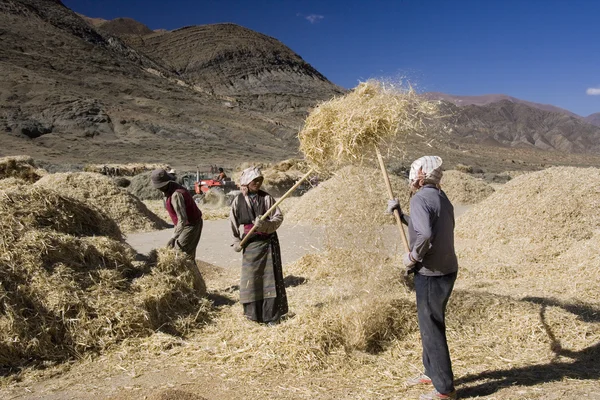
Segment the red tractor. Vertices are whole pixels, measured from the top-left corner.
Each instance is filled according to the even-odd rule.
[[[207,204],[230,205],[234,198],[240,193],[239,186],[229,178],[222,180],[218,180],[206,175],[201,175],[197,170],[196,174],[186,174],[180,178],[180,182],[193,196],[196,202],[200,204]]]

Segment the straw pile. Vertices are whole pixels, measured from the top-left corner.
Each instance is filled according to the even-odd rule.
[[[286,192],[301,178],[307,173],[310,168],[305,161],[297,159],[288,159],[267,167],[261,170],[264,177],[264,185],[266,190],[273,195],[278,195]]]
[[[169,168],[164,164],[154,164],[132,163],[126,164],[89,164],[84,167],[84,171],[87,172],[102,173],[115,176],[134,176],[138,174],[160,168],[165,169]]]
[[[122,231],[126,233],[164,229],[168,226],[164,221],[153,213],[137,198],[122,188],[117,187],[110,178],[94,173],[82,172],[80,173],[64,173],[48,175],[38,181],[34,185],[57,190],[63,194],[72,197],[88,204],[100,210],[111,218],[116,221]]]
[[[130,179],[130,183],[127,190],[141,200],[162,200],[164,196],[162,192],[158,190],[151,185],[151,172],[145,172],[134,176]]]
[[[11,156],[0,158],[0,179],[11,178],[16,178],[21,179],[27,182],[34,182],[38,180],[43,176],[46,175],[46,171],[36,167],[33,159],[29,156]]]
[[[548,294],[585,300],[581,294],[590,290],[591,282],[596,282],[597,268],[596,258],[590,250],[597,242],[600,229],[600,216],[597,211],[600,204],[600,170],[593,168],[556,167],[545,170],[518,176],[458,219],[456,232],[458,238],[465,240],[458,250],[462,263],[467,265],[471,277],[484,280],[497,279],[517,287],[516,281],[521,279],[530,281],[524,292],[534,293],[543,286]],[[596,295],[590,299],[600,300]],[[580,254],[588,254],[583,259]]]
[[[324,182],[301,197],[285,216],[286,223],[293,223],[313,225],[338,226],[350,225],[354,226],[374,223],[379,225],[395,223],[393,216],[384,214],[387,204],[387,192],[379,170],[372,168],[353,166],[348,166],[334,173],[333,177]],[[389,176],[395,194],[400,199],[402,209],[408,212],[409,187],[404,179],[394,176]]]
[[[495,190],[488,184],[481,180],[459,171],[451,170],[449,171],[444,171],[443,177],[441,182],[442,188],[452,202],[458,204],[474,204],[479,202],[491,195]]]
[[[25,186],[0,192],[0,368],[16,368],[30,363],[47,362],[58,362],[99,352],[125,339],[149,336],[158,329],[183,336],[209,317],[208,301],[202,298],[206,291],[204,281],[194,281],[190,269],[196,265],[172,250],[162,252],[157,259],[148,264],[134,263],[135,252],[123,242],[117,224],[98,210],[79,201],[38,186]]]
[[[299,135],[300,149],[310,164],[320,170],[334,170],[347,163],[361,163],[368,154],[373,151],[375,145],[381,145],[387,141],[390,146],[390,139],[397,135],[404,135],[422,130],[424,119],[433,116],[437,111],[435,104],[418,97],[412,90],[401,92],[376,81],[370,81],[360,84],[351,92],[344,96],[321,103],[309,114]]]

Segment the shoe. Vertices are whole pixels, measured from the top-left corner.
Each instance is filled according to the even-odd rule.
[[[410,387],[410,386],[414,386],[424,384],[431,384],[432,382],[430,378],[426,375],[426,374],[422,373],[418,375],[413,377],[406,380],[406,385]]]
[[[422,394],[419,399],[422,400],[433,400],[448,399],[452,400],[457,399],[457,395],[456,390],[446,394],[439,393],[436,389],[431,392],[426,394]]]

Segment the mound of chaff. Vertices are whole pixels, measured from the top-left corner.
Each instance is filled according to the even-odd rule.
[[[465,173],[454,170],[444,171],[441,183],[442,188],[452,202],[456,204],[473,204],[477,203],[491,195],[495,190],[488,184],[482,180],[473,177]]]
[[[395,223],[393,216],[385,214],[387,203],[387,193],[380,171],[374,168],[352,166],[348,166],[334,173],[330,179],[323,182],[297,200],[285,217],[286,223],[291,223],[337,227],[341,230],[346,230],[350,226],[370,226],[374,223],[379,225]],[[408,212],[408,206],[409,192],[406,180],[395,176],[389,176],[393,189],[399,198],[404,211]]]
[[[587,296],[597,280],[597,264],[593,255],[587,250],[592,242],[596,241],[600,227],[600,216],[597,211],[600,204],[600,168],[553,167],[549,169],[516,177],[457,220],[457,237],[464,240],[458,249],[461,263],[467,265],[469,273],[475,278],[485,281],[499,279],[508,286],[519,287],[518,280],[529,281],[520,294],[534,293],[543,287],[548,294],[571,300],[600,301],[600,296]]]
[[[204,282],[195,281],[190,270],[195,264],[173,250],[163,250],[158,256],[146,263],[135,262],[135,252],[121,240],[121,234],[115,222],[97,210],[72,198],[61,196],[55,191],[29,186],[0,191],[0,367],[10,369],[45,362],[58,362],[97,353],[125,339],[148,336],[159,330],[178,335],[184,335],[207,319],[209,311]]]
[[[152,186],[150,181],[151,177],[151,172],[145,172],[134,176],[130,179],[130,183],[128,187],[127,186],[127,191],[131,193],[141,200],[162,200],[164,197],[163,193]]]
[[[46,175],[34,185],[59,191],[62,194],[77,199],[98,209],[107,215],[117,223],[122,231],[126,233],[164,229],[169,226],[161,219],[153,213],[137,198],[122,188],[117,187],[111,179],[100,174],[85,172],[78,173],[63,173]]]
[[[43,169],[36,167],[35,163],[32,157],[28,156],[10,156],[0,158],[0,179],[15,178],[31,183],[36,181],[48,173]]]
[[[116,176],[133,176],[159,168],[165,169],[169,169],[167,165],[159,164],[127,163],[129,164],[89,164],[84,167],[84,171],[98,173],[105,175]]]

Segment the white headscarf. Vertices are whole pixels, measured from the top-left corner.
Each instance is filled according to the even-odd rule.
[[[240,179],[240,190],[246,197],[249,193],[247,185],[255,179],[260,177],[261,178],[263,177],[260,169],[256,167],[250,167],[244,170],[243,169]]]
[[[419,175],[419,171],[422,171],[425,176],[425,180],[435,184],[439,184],[441,180],[443,173],[441,166],[442,166],[442,159],[438,156],[423,156],[412,163],[410,168],[409,179],[411,183],[417,180]]]

